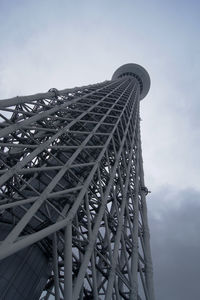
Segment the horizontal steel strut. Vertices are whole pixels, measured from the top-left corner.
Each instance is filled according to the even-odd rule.
[[[148,191],[145,186],[141,151],[139,106],[141,87],[136,78],[126,72],[127,76],[122,76],[113,80],[73,89],[60,91],[52,89],[47,93],[9,99],[0,101],[0,224],[7,229],[1,234],[0,253],[0,259],[6,264],[25,251],[39,252],[43,263],[49,268],[47,274],[37,273],[46,280],[37,283],[39,299],[63,299],[67,300],[90,299],[139,299],[154,300],[152,267],[145,197]],[[27,299],[19,283],[18,291],[20,299]],[[16,280],[11,276],[16,289]],[[31,296],[31,291],[28,299],[37,299]],[[9,299],[5,291],[5,299]],[[0,291],[2,286],[0,277]],[[32,265],[35,272],[33,260]]]

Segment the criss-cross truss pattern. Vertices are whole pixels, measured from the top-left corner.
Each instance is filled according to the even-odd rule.
[[[0,102],[0,224],[3,229],[0,246],[0,258],[2,262],[16,256],[21,251],[37,247],[47,261],[48,275],[41,289],[39,299],[73,300],[84,299],[140,299],[153,300],[152,269],[145,197],[148,191],[144,184],[139,123],[139,98],[140,88],[136,79],[123,77],[119,79],[70,90],[58,91],[52,88],[48,93],[24,97],[18,97]],[[37,299],[29,297],[19,299]]]

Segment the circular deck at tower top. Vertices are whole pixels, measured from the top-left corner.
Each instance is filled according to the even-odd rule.
[[[112,77],[112,80],[115,80],[126,76],[131,77],[133,77],[137,79],[139,83],[140,87],[140,100],[141,100],[146,96],[149,91],[150,87],[150,77],[147,71],[141,66],[137,64],[131,63],[127,64],[125,64],[119,67],[114,73]]]

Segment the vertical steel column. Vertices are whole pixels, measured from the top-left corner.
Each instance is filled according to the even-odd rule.
[[[137,141],[136,160],[136,164],[135,185],[135,194],[132,196],[133,202],[132,204],[134,209],[134,214],[133,229],[132,238],[134,242],[133,244],[131,260],[131,268],[132,276],[131,285],[130,300],[137,300],[138,298],[138,219],[139,215],[138,211],[139,191],[139,170],[140,150],[140,145],[139,147],[140,141],[139,136],[139,132],[137,132]]]
[[[150,236],[148,222],[147,210],[146,197],[144,189],[142,189],[141,192],[142,213],[143,221],[143,237],[144,245],[145,265],[145,276],[149,300],[155,300],[154,288],[153,277],[153,272],[152,261],[150,243]],[[140,161],[139,160],[140,167],[140,181],[141,187],[145,187],[144,177],[143,164],[142,153],[140,132],[139,134],[140,142],[139,147],[140,155],[139,153]]]
[[[65,241],[64,260],[64,271],[65,269],[64,278],[64,300],[71,300],[72,298],[72,291],[73,287],[72,276],[72,236],[72,225],[70,221],[69,223],[65,229]]]
[[[59,283],[59,277],[58,262],[57,245],[57,237],[55,232],[53,235],[53,268],[54,276],[55,292],[55,300],[60,300]]]

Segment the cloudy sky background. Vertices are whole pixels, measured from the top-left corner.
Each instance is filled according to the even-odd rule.
[[[152,83],[149,95],[141,102],[142,130],[142,141],[146,184],[152,192],[148,198],[149,220],[151,232],[151,239],[155,278],[155,288],[157,300],[178,300],[199,299],[200,291],[200,237],[199,233],[200,225],[200,157],[199,153],[200,137],[200,84],[199,80],[200,60],[200,4],[198,0],[185,1],[175,0],[161,1],[129,0],[56,0],[14,0],[10,1],[0,0],[0,99],[46,91],[53,87],[60,89],[94,83],[111,78],[114,71],[124,63],[135,62],[145,67],[149,72]]]

